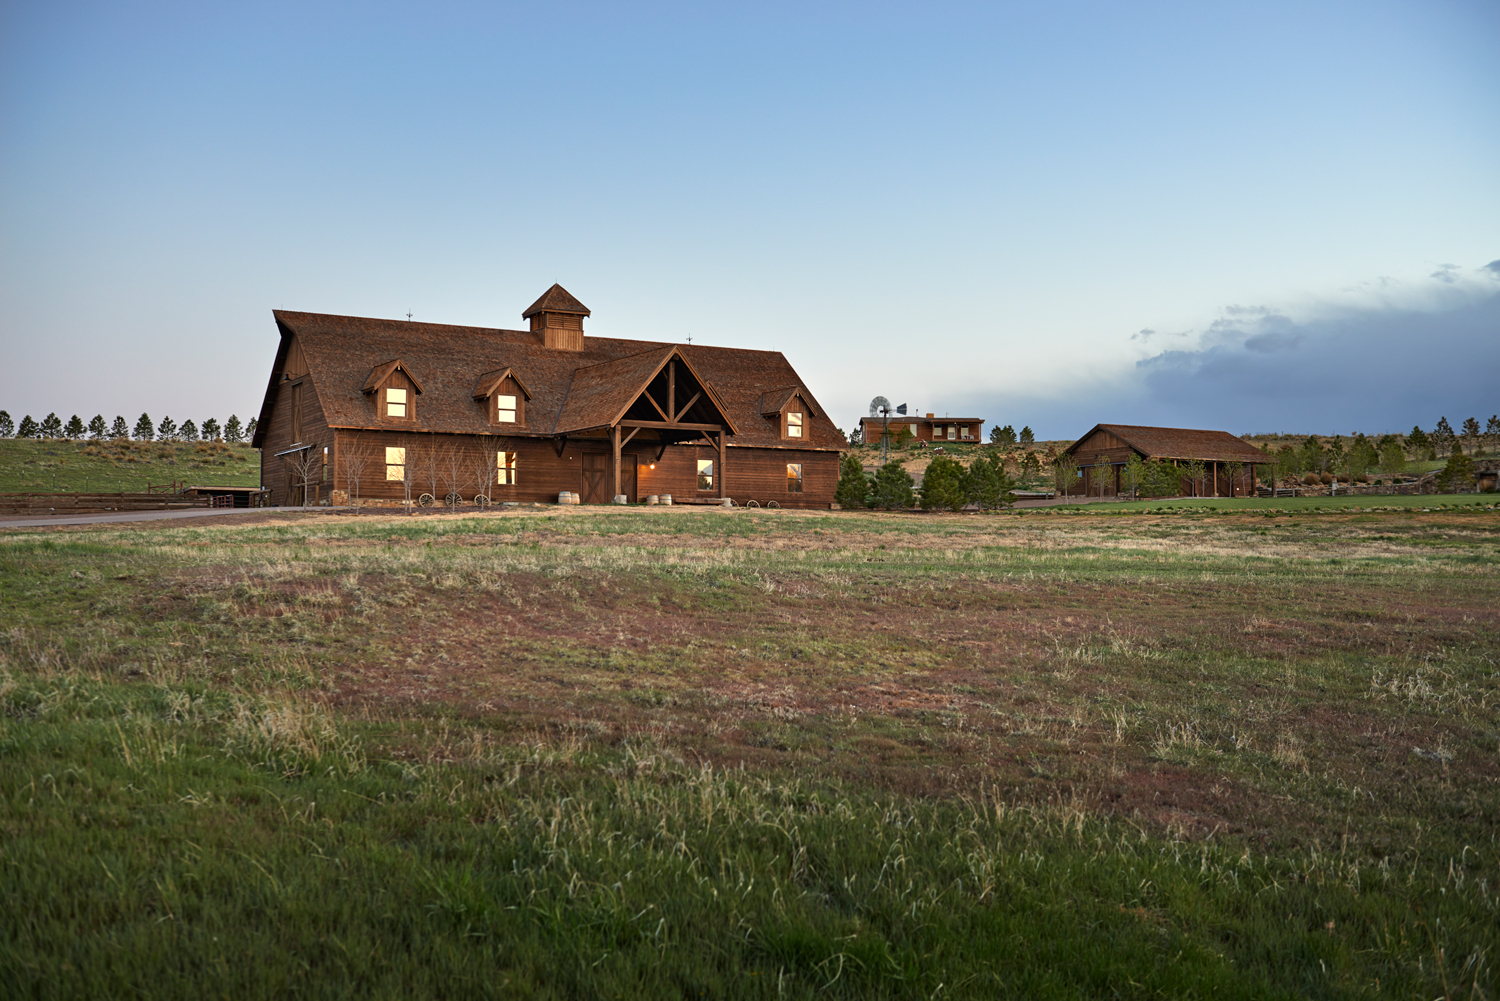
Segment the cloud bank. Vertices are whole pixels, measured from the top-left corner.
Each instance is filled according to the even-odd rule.
[[[1416,306],[1381,302],[1358,305],[1318,305],[1302,320],[1270,307],[1231,306],[1205,328],[1172,338],[1188,347],[1159,348],[1163,334],[1147,329],[1130,336],[1133,342],[1158,350],[1108,379],[1055,394],[972,394],[957,405],[999,424],[1030,424],[1045,438],[1073,438],[1099,422],[1215,428],[1234,432],[1334,433],[1404,431],[1417,424],[1429,430],[1441,415],[1455,425],[1469,415],[1484,420],[1500,410],[1500,264],[1499,260],[1471,272],[1444,264],[1430,278],[1445,294]]]

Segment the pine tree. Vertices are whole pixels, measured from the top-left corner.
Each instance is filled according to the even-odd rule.
[[[110,429],[109,436],[112,439],[128,439],[130,435],[129,427],[123,416],[117,415],[112,424]]]
[[[22,438],[41,438],[40,425],[28,414],[23,417],[17,432],[17,437]]]
[[[223,436],[225,441],[232,444],[242,442],[243,434],[241,423],[237,415],[232,414],[225,424]]]
[[[1500,415],[1492,415],[1487,424],[1485,434],[1486,441],[1491,450],[1493,450],[1500,445]]]
[[[926,469],[920,492],[921,505],[925,509],[945,508],[955,511],[961,510],[967,502],[964,486],[965,471],[962,465],[955,459],[940,455],[934,458]]]
[[[885,510],[902,510],[911,508],[914,503],[913,479],[900,463],[892,461],[879,469],[876,474],[874,488],[874,506]]]
[[[104,440],[107,436],[107,426],[102,414],[97,414],[91,420],[88,425],[88,429],[89,435],[92,440]]]
[[[196,425],[190,418],[182,423],[178,431],[178,437],[183,440],[188,441],[197,441],[199,433]]]
[[[1016,501],[1013,492],[1015,483],[1004,468],[1003,458],[997,452],[977,459],[969,466],[964,479],[964,493],[967,501],[977,503],[982,510],[991,510],[1003,506],[1008,507]]]
[[[74,440],[82,439],[86,432],[86,427],[78,415],[74,414],[67,423],[63,432],[65,437]]]
[[[853,446],[863,445],[863,430],[862,425],[855,427],[850,433],[848,437],[849,444]]]
[[[201,436],[203,440],[208,441],[216,440],[220,437],[221,431],[220,427],[216,419],[211,417],[205,420],[202,425]]]
[[[1464,453],[1459,442],[1455,439],[1452,445],[1449,458],[1445,467],[1436,478],[1440,489],[1447,493],[1465,492],[1473,487],[1474,481],[1473,460]]]
[[[990,436],[991,442],[1002,447],[1014,447],[1018,442],[1017,434],[1013,426],[1008,424],[1002,427],[997,426],[992,429]]]
[[[866,508],[866,497],[868,490],[868,484],[859,458],[852,453],[847,453],[840,459],[840,473],[835,492],[835,499],[842,509],[849,510]]]
[[[42,437],[47,438],[57,438],[61,436],[63,432],[63,425],[61,419],[54,413],[49,413],[47,417],[41,422],[40,428]]]
[[[0,437],[8,438],[15,434],[15,424],[10,414],[6,411],[0,409]]]
[[[244,442],[251,442],[255,435],[257,428],[257,419],[253,417],[247,422],[243,435]]]
[[[1432,458],[1432,444],[1427,434],[1418,426],[1414,426],[1412,430],[1406,437],[1406,445],[1415,460],[1427,460]]]
[[[136,440],[152,440],[155,436],[155,427],[151,419],[147,413],[143,413],[135,424],[133,436]]]
[[[1437,455],[1450,454],[1453,445],[1456,440],[1456,436],[1445,415],[1439,421],[1431,437],[1431,443]]]
[[[1019,441],[1022,446],[1027,447],[1034,445],[1035,441],[1035,434],[1029,426],[1024,426],[1019,434]]]
[[[1478,454],[1481,431],[1477,418],[1471,417],[1464,420],[1462,427],[1463,437],[1468,440],[1471,454]]]
[[[174,421],[168,416],[165,415],[157,427],[157,438],[161,441],[170,441],[175,440],[177,433],[177,427]]]

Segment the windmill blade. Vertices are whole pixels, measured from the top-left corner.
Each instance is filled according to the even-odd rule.
[[[870,412],[871,416],[883,416],[889,413],[891,405],[888,399],[883,396],[877,396],[870,402]]]
[[[896,413],[903,415],[907,415],[907,404],[903,403],[895,408]]]

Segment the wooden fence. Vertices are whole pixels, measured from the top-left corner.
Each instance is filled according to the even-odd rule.
[[[179,510],[210,507],[212,498],[208,495],[145,493],[22,493],[0,494],[0,515],[82,514],[116,511]]]

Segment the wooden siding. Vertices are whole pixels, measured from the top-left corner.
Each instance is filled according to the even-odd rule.
[[[904,416],[897,415],[890,420],[889,429],[894,439],[902,426],[917,427],[913,439],[937,443],[974,444],[983,442],[980,433],[983,421],[973,421]],[[878,444],[882,430],[882,421],[878,418],[863,417],[860,421],[866,444]],[[946,438],[946,429],[949,425],[958,428],[955,439]],[[961,436],[966,428],[971,437],[966,439]]]
[[[301,502],[296,496],[301,483],[292,475],[290,458],[277,458],[276,454],[296,444],[305,443],[319,452],[325,447],[333,445],[333,438],[311,379],[304,379],[297,383],[283,383],[278,389],[261,449],[261,485],[271,490],[267,503],[278,506]],[[294,386],[300,387],[300,398],[302,443],[293,437],[292,391]],[[318,494],[325,498],[327,484]]]
[[[383,449],[388,446],[406,448],[407,464],[413,468],[412,500],[427,492],[440,499],[455,491],[467,501],[475,495],[482,467],[488,497],[495,502],[553,503],[564,490],[606,503],[610,500],[609,449],[607,440],[569,441],[559,456],[552,440],[539,438],[340,430],[333,452],[332,489],[354,493],[347,466],[353,450],[366,449],[368,459],[357,489],[362,500],[403,501],[403,482],[385,480]],[[716,448],[690,444],[660,447],[649,443],[639,446],[632,443],[622,453],[622,491],[635,503],[652,494],[672,494],[676,502],[718,498],[719,477],[723,477],[725,495],[742,505],[751,498],[763,505],[773,500],[783,507],[827,509],[832,502],[838,475],[838,453],[730,446],[721,469]],[[516,452],[516,484],[495,484],[496,452]],[[716,480],[713,491],[697,490],[697,460],[714,459]],[[787,493],[787,463],[802,464],[803,493]],[[272,487],[272,503],[287,503],[285,482],[265,482]],[[591,490],[586,467],[605,470],[604,485]],[[452,451],[462,456],[454,466]]]

